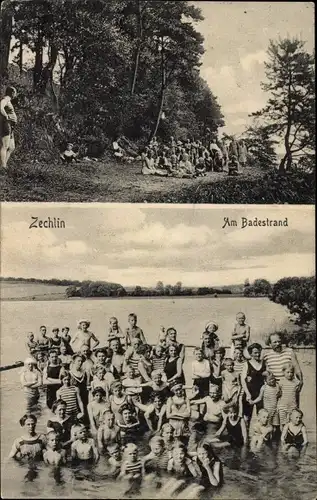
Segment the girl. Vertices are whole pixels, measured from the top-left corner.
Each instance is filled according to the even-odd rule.
[[[84,320],[80,320],[78,324],[78,329],[71,341],[70,344],[72,348],[75,353],[80,351],[83,345],[87,345],[91,351],[98,346],[100,342],[94,334],[90,331],[88,329],[90,325],[90,321]],[[92,346],[92,342],[95,344]]]
[[[118,323],[118,319],[115,317],[111,317],[109,320],[108,343],[109,342],[113,339],[125,339],[125,336],[122,331]]]
[[[37,419],[33,414],[26,414],[19,420],[21,427],[25,428],[26,432],[23,436],[15,440],[9,455],[9,457],[17,460],[28,461],[28,462],[42,460],[43,456],[44,442],[44,437],[36,433],[36,429]]]
[[[251,418],[253,409],[253,405],[249,401],[256,399],[259,394],[264,383],[264,377],[265,367],[264,363],[261,359],[262,346],[256,342],[247,347],[250,357],[240,375],[242,387],[244,391],[243,400],[243,414],[248,422]],[[259,411],[263,405],[261,400],[256,406],[257,411]]]
[[[226,414],[221,427],[216,433],[215,436],[219,438],[226,429],[228,436],[227,440],[232,444],[230,445],[239,447],[244,446],[247,442],[247,431],[245,422],[243,418],[239,416],[239,409],[238,405],[234,404],[230,404],[228,408],[228,413]]]
[[[44,463],[47,465],[51,465],[58,466],[66,464],[66,451],[61,448],[59,441],[59,436],[53,431],[51,431],[46,434],[46,448],[43,454]]]
[[[168,353],[165,365],[164,370],[166,377],[168,385],[169,384],[176,381],[181,384],[185,384],[185,379],[183,371],[183,360],[178,354],[178,350],[175,345],[171,344],[168,348]]]
[[[106,411],[107,407],[106,403],[104,399],[106,395],[105,391],[100,387],[96,387],[92,392],[93,400],[88,404],[87,409],[89,418],[90,426],[90,430],[93,436],[96,436],[101,423],[103,419],[104,412]]]
[[[273,427],[275,433],[279,425],[279,419],[277,407],[278,401],[280,394],[280,388],[276,381],[276,379],[272,373],[267,372],[264,385],[261,387],[260,392],[257,398],[249,400],[249,403],[252,405],[263,402],[263,408],[267,410],[269,414],[269,422]]]
[[[77,418],[79,419],[84,416],[84,408],[83,403],[81,399],[79,389],[74,385],[72,385],[72,380],[70,375],[67,371],[66,373],[62,373],[60,379],[61,379],[62,387],[58,390],[56,394],[57,400],[61,400],[65,401],[66,405],[66,416],[71,418],[74,422]]]
[[[303,416],[303,412],[296,408],[291,411],[290,416],[290,421],[286,423],[283,429],[281,437],[281,443],[284,451],[287,451],[291,455],[296,454],[295,450],[300,451],[307,445],[308,441],[307,435],[306,428],[302,421]]]
[[[46,396],[46,400],[48,408],[51,409],[53,404],[56,399],[56,394],[61,385],[60,378],[61,373],[63,369],[58,358],[58,352],[54,350],[49,353],[49,356],[47,365],[43,371],[43,384],[47,386]]]
[[[72,443],[71,448],[71,456],[72,460],[77,461],[83,461],[91,463],[96,463],[99,459],[99,453],[97,447],[96,447],[93,439],[88,437],[88,433],[86,428],[83,424],[78,430],[76,434],[77,439]]]
[[[216,487],[221,485],[223,481],[223,470],[221,462],[214,452],[211,446],[207,443],[203,443],[198,446],[197,451],[196,463],[200,472],[200,484],[206,488],[212,486]]]
[[[21,374],[20,379],[26,400],[26,410],[28,413],[37,405],[39,398],[39,388],[42,383],[42,379],[41,374],[37,368],[37,361],[33,358],[27,358],[24,362],[24,368]]]
[[[48,420],[47,425],[47,431],[55,431],[59,438],[61,444],[63,448],[67,450],[71,443],[71,431],[73,423],[72,419],[66,415],[66,410],[67,406],[65,401],[61,400],[56,400],[53,405],[52,410],[55,416]]]
[[[171,388],[173,395],[172,397],[168,398],[166,406],[166,417],[169,421],[170,425],[174,428],[174,433],[175,437],[180,437],[189,434],[188,423],[190,416],[190,402],[186,395],[181,383],[175,382]]]
[[[173,448],[172,457],[168,462],[167,471],[173,473],[173,476],[178,479],[191,478],[197,478],[199,474],[192,460],[187,456],[186,452],[186,448],[183,444],[179,443]]]
[[[250,444],[250,449],[253,451],[259,450],[262,446],[264,442],[268,442],[272,437],[273,428],[269,421],[269,412],[263,408],[258,412],[257,418],[257,422],[253,426],[252,438]]]
[[[158,370],[162,371],[164,370],[166,355],[165,356],[165,351],[162,345],[158,344],[159,345],[154,346],[152,352],[152,357],[151,355],[153,370]]]
[[[234,369],[234,361],[230,358],[224,358],[224,364],[225,368],[222,372],[222,395],[225,402],[233,401],[234,402],[238,401],[239,395],[241,390],[240,379],[239,375]]]
[[[193,383],[198,389],[198,395],[197,393],[198,398],[203,398],[209,394],[210,374],[211,376],[210,364],[208,360],[204,357],[203,352],[201,348],[196,347],[194,350],[195,359],[192,363],[192,373]]]
[[[142,329],[138,326],[137,325],[137,315],[134,313],[130,313],[128,317],[128,321],[129,325],[127,329],[126,330],[126,346],[131,345],[134,338],[139,338],[142,344],[146,344],[145,336],[144,335]]]
[[[17,118],[12,102],[17,96],[17,91],[13,86],[8,86],[5,92],[5,96],[1,99],[0,104],[0,150],[0,165],[5,169],[7,168],[7,164],[11,155],[15,148],[14,129],[17,122]]]
[[[97,434],[97,438],[98,448],[100,452],[104,453],[109,452],[109,447],[116,444],[120,444],[120,431],[119,427],[115,424],[115,416],[110,410],[106,410],[103,415],[103,419],[98,429]]]
[[[288,418],[289,414],[293,410],[297,408],[297,395],[299,391],[299,380],[295,376],[295,371],[293,365],[288,363],[283,368],[283,372],[284,376],[279,380],[279,386],[281,391],[277,406],[279,417],[280,426],[282,431],[284,425],[288,422]]]
[[[219,347],[219,338],[217,334],[216,336],[216,331],[217,333],[219,327],[217,323],[211,320],[206,323],[205,327],[205,331],[203,333],[203,344],[208,342],[209,346],[209,348],[215,349],[215,348]],[[204,349],[204,346],[201,347]]]

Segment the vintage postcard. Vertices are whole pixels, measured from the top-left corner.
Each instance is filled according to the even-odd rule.
[[[62,498],[209,499],[213,495],[220,499],[296,498],[313,500],[316,490],[316,366],[314,206],[218,206],[91,204],[9,204],[2,205],[1,328],[1,473],[3,498]]]
[[[2,0],[0,16],[0,83],[1,197],[3,201],[107,202],[241,204],[315,204],[315,128],[314,2],[253,2],[102,0]]]

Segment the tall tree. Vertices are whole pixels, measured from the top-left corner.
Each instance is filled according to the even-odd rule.
[[[265,63],[267,82],[262,83],[263,90],[270,93],[267,105],[261,110],[254,114],[254,116],[261,117],[266,121],[267,130],[273,135],[277,135],[283,138],[285,153],[278,168],[283,172],[291,168],[294,156],[301,156],[315,148],[315,110],[314,57],[303,49],[305,44],[302,40],[285,38],[278,41],[271,41],[268,50],[269,61]]]
[[[254,164],[262,168],[270,168],[277,164],[277,155],[275,149],[275,147],[278,142],[272,138],[267,128],[259,125],[255,125],[250,127],[249,127],[243,135],[247,147],[248,153],[248,159]]]
[[[3,0],[0,4],[0,79],[4,79],[8,77],[8,68],[10,48],[12,34],[13,18],[14,8],[12,0]]]

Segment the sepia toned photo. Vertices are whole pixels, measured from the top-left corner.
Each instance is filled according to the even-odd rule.
[[[119,202],[235,204],[315,204],[314,176],[315,170],[315,79],[314,56],[314,2],[226,2],[202,1],[92,0],[3,0],[0,4],[0,81],[1,200],[33,202]]]
[[[270,206],[261,207],[94,204],[13,204],[2,204],[1,225],[1,492],[3,498],[184,499],[314,499],[316,490],[316,345],[314,207]]]

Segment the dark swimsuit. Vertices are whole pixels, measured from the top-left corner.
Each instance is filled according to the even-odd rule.
[[[47,390],[46,394],[47,400],[47,407],[51,409],[56,399],[56,393],[59,388],[60,388],[61,384],[62,383],[59,383],[55,384],[51,384],[47,385]],[[62,365],[58,365],[54,366],[48,365],[47,368],[47,377],[50,378],[55,379],[59,379],[61,368],[62,370]]]
[[[289,429],[288,428],[285,439],[285,443],[289,445],[294,447],[299,450],[301,449],[304,442],[304,438],[302,432],[302,430],[297,433],[296,435]]]
[[[244,442],[241,426],[241,418],[239,418],[236,424],[232,425],[228,418],[226,424],[226,428],[228,433],[228,440],[232,445],[237,446],[243,446]]]
[[[247,363],[247,377],[250,377],[252,379],[248,382],[246,378],[246,384],[251,396],[252,400],[256,399],[259,395],[261,389],[264,384],[264,380],[263,373],[266,369],[264,363],[262,363],[261,369],[257,370],[248,360]],[[243,414],[249,418],[251,418],[253,410],[254,405],[250,405],[246,399],[245,395],[244,393],[243,400]],[[261,401],[255,405],[258,412],[263,406],[263,402]]]
[[[176,357],[174,360],[170,361],[167,358],[164,370],[167,380],[168,380],[174,376],[177,372],[177,364],[179,357]],[[174,380],[182,384],[185,384],[185,378],[182,370],[181,376]]]

